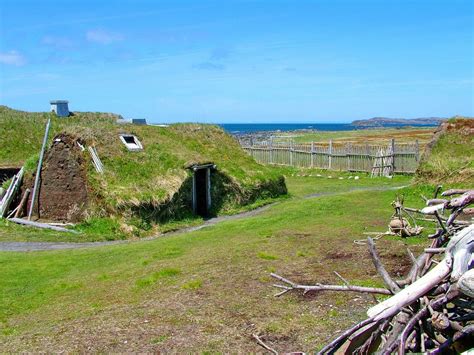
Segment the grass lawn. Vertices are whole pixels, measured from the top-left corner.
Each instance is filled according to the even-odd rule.
[[[312,141],[317,142],[327,142],[332,139],[334,142],[357,143],[363,143],[376,144],[381,143],[386,144],[393,138],[400,143],[413,143],[417,138],[422,146],[427,143],[432,139],[436,127],[418,128],[407,127],[398,129],[393,128],[373,129],[361,129],[349,131],[320,131],[313,133],[306,133],[290,134],[296,143],[307,143]],[[284,138],[285,134],[283,133],[279,135]]]
[[[392,179],[382,178],[371,178],[366,174],[359,174],[360,180],[348,180],[348,176],[355,176],[355,174],[311,169],[300,171],[296,169],[283,167],[275,167],[274,170],[285,177],[290,190],[289,195],[279,198],[258,200],[253,204],[229,211],[227,214],[241,212],[290,197],[303,197],[308,195],[328,192],[334,193],[367,188],[378,187],[403,186],[408,185],[411,177],[407,176],[397,176]],[[29,228],[4,220],[0,220],[0,242],[12,241],[47,242],[85,242],[130,239],[127,235],[121,233],[119,220],[115,218],[94,218],[74,227],[78,234],[71,234],[49,230]],[[162,233],[192,226],[197,226],[204,222],[201,217],[195,216],[183,220],[165,223],[151,230],[142,230],[135,240],[144,237],[156,236]]]
[[[390,204],[398,191],[356,191],[344,193],[354,186],[355,181],[289,175],[287,182],[293,198],[281,201],[259,215],[240,220],[228,221],[194,232],[123,245],[77,250],[25,253],[0,253],[2,276],[0,280],[0,348],[6,351],[74,351],[115,352],[124,351],[223,352],[252,352],[261,351],[250,335],[256,332],[265,335],[269,343],[279,351],[315,351],[337,332],[363,317],[366,307],[373,302],[371,297],[354,294],[323,293],[304,296],[291,294],[275,299],[269,272],[276,272],[300,282],[339,282],[333,273],[334,269],[348,279],[363,285],[382,285],[371,264],[366,248],[353,243],[353,239],[360,239],[364,231],[384,231],[392,212]],[[382,258],[392,275],[403,274],[409,266],[405,240],[386,238],[377,243]],[[363,178],[357,181],[358,187],[382,184],[406,185],[408,178],[402,177],[391,180]],[[418,188],[403,189],[407,205],[421,206]],[[418,252],[428,241],[422,237],[409,240],[411,250]],[[310,199],[300,198],[307,194],[334,191],[341,193]],[[427,187],[423,192],[430,195]]]

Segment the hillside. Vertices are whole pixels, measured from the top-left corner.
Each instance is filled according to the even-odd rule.
[[[360,127],[387,127],[397,125],[411,126],[424,125],[431,125],[435,126],[438,125],[446,119],[442,118],[434,117],[409,119],[401,118],[395,118],[377,117],[364,120],[356,120],[351,123],[352,125]]]
[[[95,146],[106,170],[102,176],[96,172],[87,150],[82,153],[80,158],[86,172],[89,201],[84,216],[107,216],[119,214],[128,218],[138,218],[150,223],[166,219],[178,219],[189,215],[189,202],[191,190],[191,173],[186,167],[196,163],[213,162],[217,167],[216,173],[212,175],[213,214],[251,203],[258,199],[273,197],[286,193],[285,179],[268,168],[258,164],[245,153],[234,139],[217,126],[193,124],[175,124],[168,127],[142,126],[116,123],[117,115],[104,113],[76,113],[68,118],[58,118],[49,113],[29,113],[15,110],[2,106],[0,110],[0,167],[18,167],[26,165],[27,175],[25,184],[32,184],[32,174],[35,168],[47,119],[53,116],[49,140],[50,144],[59,133],[88,146]],[[120,133],[132,134],[138,137],[145,149],[136,152],[128,151],[119,138]],[[44,164],[49,162],[47,153]]]
[[[466,188],[474,186],[474,119],[470,118],[456,117],[442,124],[435,136],[433,140],[428,146],[422,158],[416,173],[416,181],[420,183],[439,184],[459,184]]]

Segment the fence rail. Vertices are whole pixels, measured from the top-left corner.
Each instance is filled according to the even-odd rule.
[[[271,164],[310,168],[318,168],[332,170],[362,172],[367,172],[377,175],[389,175],[395,173],[414,173],[418,165],[420,154],[419,142],[410,143],[396,143],[393,138],[387,145],[373,145],[365,144],[337,143],[330,141],[326,143],[317,142],[298,144],[291,142],[275,142],[271,140],[254,144],[247,142],[241,142],[242,148],[259,162],[265,164]]]

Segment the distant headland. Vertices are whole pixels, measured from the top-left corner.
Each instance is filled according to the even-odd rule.
[[[410,119],[398,118],[374,117],[369,119],[360,120],[356,120],[351,123],[353,126],[364,127],[376,127],[399,126],[403,126],[407,125],[416,126],[436,126],[446,119],[438,117],[416,118]]]

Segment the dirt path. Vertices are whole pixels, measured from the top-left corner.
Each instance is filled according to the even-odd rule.
[[[78,242],[74,243],[62,242],[0,242],[0,251],[24,252],[71,249],[83,248],[132,243],[153,240],[162,237],[186,233],[196,231],[223,222],[251,217],[259,214],[267,210],[280,202],[275,202],[250,211],[227,216],[221,216],[209,219],[199,226],[189,227],[166,233],[138,240],[122,240],[114,241],[92,242]],[[341,192],[326,192],[311,194],[303,197],[303,199],[308,199],[326,196],[340,195],[356,191],[384,191],[401,189],[406,186],[399,186],[396,187],[353,188],[347,191]]]

